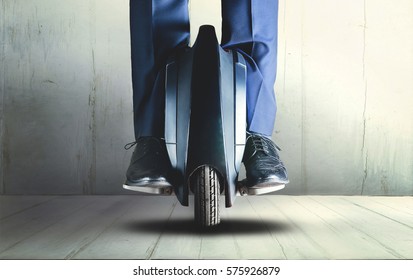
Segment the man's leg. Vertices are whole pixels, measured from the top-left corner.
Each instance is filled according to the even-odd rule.
[[[182,47],[187,46],[189,42],[189,23],[188,0],[130,0],[131,59],[132,67],[133,101],[135,137],[137,139],[143,136],[152,136],[163,137],[164,113],[164,103],[163,90],[159,90],[163,85],[164,75],[159,73],[162,72],[168,57],[176,49]]]
[[[167,59],[176,49],[187,46],[189,42],[189,23],[188,0],[130,0],[130,20],[131,44],[134,124],[136,147],[126,174],[127,180],[126,185],[133,186],[157,186],[161,188],[170,186],[167,178],[171,168],[163,138],[164,122],[164,69]]]
[[[288,182],[286,170],[278,155],[277,149],[270,138],[274,126],[276,111],[276,105],[274,91],[274,85],[276,77],[277,59],[278,8],[278,0],[222,0],[222,47],[237,50],[243,53],[247,63],[247,129],[249,133],[244,158],[244,163],[246,167],[248,184],[252,186],[265,186],[275,184],[283,184]]]

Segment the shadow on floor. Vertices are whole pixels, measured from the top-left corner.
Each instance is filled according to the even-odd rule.
[[[232,234],[230,235],[238,234],[240,235],[247,234],[290,231],[294,229],[288,224],[282,222],[271,220],[241,219],[227,219],[221,220],[221,223],[215,227],[207,229],[201,229],[195,225],[193,219],[176,219],[167,221],[161,220],[156,220],[130,221],[124,224],[125,229],[129,231],[138,232],[180,234],[204,234],[215,235]]]

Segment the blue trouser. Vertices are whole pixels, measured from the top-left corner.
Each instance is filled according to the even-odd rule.
[[[179,48],[186,47],[189,42],[189,25],[188,0],[130,0],[130,17],[131,39],[133,96],[134,120],[135,135],[136,139],[142,136],[152,136],[163,137],[164,123],[164,68],[167,57]],[[225,48],[239,50],[247,60],[247,130],[271,136],[273,130],[276,112],[276,105],[274,91],[274,85],[276,76],[277,54],[278,6],[278,0],[222,0],[222,36],[221,45]]]

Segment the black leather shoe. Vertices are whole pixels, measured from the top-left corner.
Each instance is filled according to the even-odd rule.
[[[132,190],[150,193],[170,193],[172,186],[168,180],[172,169],[164,140],[154,137],[141,137],[135,142],[130,144],[129,148],[136,144],[134,152],[132,156],[130,165],[126,173],[126,183],[124,184],[124,188]]]
[[[280,189],[289,182],[286,168],[280,159],[277,151],[278,147],[274,144],[270,138],[257,134],[248,134],[243,160],[246,170],[247,182],[247,186],[257,188],[272,187],[280,185]]]

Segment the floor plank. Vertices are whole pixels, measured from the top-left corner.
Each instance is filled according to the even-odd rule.
[[[172,214],[169,222],[160,239],[157,249],[151,258],[158,259],[184,259],[188,258],[207,259],[285,259],[281,247],[271,234],[271,230],[279,230],[279,224],[274,225],[271,220],[261,219],[257,212],[252,208],[251,203],[247,198],[239,198],[232,208],[221,207],[221,224],[212,231],[202,231],[193,225],[193,207],[186,208],[178,205]]]
[[[340,217],[354,228],[354,233],[358,234],[362,234],[366,241],[372,244],[374,243],[380,246],[397,258],[412,258],[413,248],[413,228],[407,225],[401,223],[393,219],[390,219],[382,215],[365,208],[349,203],[341,197],[317,197],[313,198],[306,198],[309,200],[313,200],[321,202],[324,206],[326,208]],[[370,258],[376,257],[383,258],[380,254],[376,254]],[[373,250],[370,254],[376,253]],[[313,204],[308,203],[309,206]]]
[[[404,210],[411,204],[413,205],[413,201],[409,198],[405,197],[399,197],[396,202],[398,206],[391,206],[386,203],[387,199],[376,200],[377,198],[370,199],[366,199],[362,197],[354,196],[356,197],[340,197],[348,202],[377,214],[381,215],[396,222],[406,225],[411,228],[413,228],[413,210],[410,214],[409,211]]]
[[[369,197],[368,201],[373,201],[380,204],[385,205],[398,211],[407,213],[408,214],[413,215],[413,197],[409,196],[397,197],[385,197],[385,198],[381,196],[373,196]]]
[[[251,197],[238,197],[232,208],[221,208],[221,224],[212,231],[202,231],[195,227],[193,221],[193,207],[182,207],[174,196],[125,196],[66,196],[50,197],[28,196],[0,196],[1,207],[3,215],[0,219],[0,259],[396,259],[413,258],[413,215],[410,211],[412,197],[295,196],[273,195]]]
[[[62,196],[57,198],[27,209],[23,212],[19,212],[15,215],[11,215],[5,218],[0,221],[0,253],[5,251],[32,236],[52,226],[65,217],[80,210],[90,204],[97,197],[79,196],[81,197]]]
[[[199,256],[201,241],[200,235],[193,223],[193,207],[186,207],[182,206],[177,202],[169,219],[165,224],[157,244],[152,253],[147,259],[197,259]]]
[[[176,198],[172,197],[140,196],[130,196],[128,203],[130,206],[124,214],[111,224],[93,243],[86,247],[81,251],[70,257],[74,259],[146,259],[150,258],[158,243],[161,234],[176,204]]]
[[[256,209],[256,204],[255,200],[248,197],[238,197],[235,202],[232,208],[227,208],[226,211],[228,216],[228,220],[223,219],[223,232],[229,232],[236,245],[238,255],[233,257],[244,259],[285,259],[282,247],[277,239],[272,234],[273,231],[281,231],[286,228],[273,219],[273,217],[263,217]]]
[[[86,207],[81,208],[77,211],[70,213],[70,215],[64,217],[57,222],[41,231],[37,232],[23,241],[18,243],[12,247],[0,254],[1,258],[15,259],[24,254],[28,259],[67,259],[74,255],[96,239],[118,216],[123,214],[127,210],[127,206],[130,200],[125,197],[117,196],[98,196],[90,200]]]
[[[23,211],[39,205],[57,197],[55,196],[13,196],[7,195],[9,196],[0,196],[0,220],[6,218],[11,215],[15,215]]]
[[[351,224],[344,223],[342,218],[334,212],[314,202],[312,198],[304,196],[296,197],[270,197],[269,199],[275,203],[285,201],[283,210],[300,228],[302,233],[306,234],[316,245],[324,250],[324,258],[331,259],[349,259],[380,258],[393,259],[398,257],[379,245],[369,242],[368,235],[359,234]]]
[[[287,259],[325,259],[327,254],[321,245],[314,241],[294,218],[289,213],[290,211],[294,211],[294,204],[291,200],[276,196],[263,196],[259,197],[254,197],[254,207],[259,214],[261,218],[268,221],[269,225],[276,229],[271,231],[271,233],[281,246],[283,253]]]

